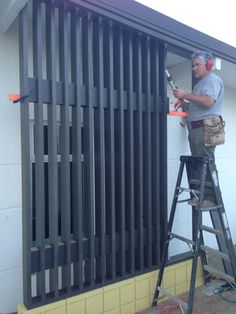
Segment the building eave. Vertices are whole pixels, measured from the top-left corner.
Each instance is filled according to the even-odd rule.
[[[70,0],[73,2],[99,13],[121,22],[136,29],[140,29],[140,31],[145,31],[151,35],[157,37],[165,42],[179,47],[180,46],[191,51],[196,49],[209,50],[216,56],[224,59],[235,64],[236,64],[236,48],[225,43],[188,26],[173,19],[163,14],[132,0],[112,0]]]
[[[236,64],[236,48],[225,43],[188,26],[173,19],[163,14],[145,6],[133,0],[71,0],[67,2],[72,2],[84,7],[96,13],[98,13],[116,21],[139,30],[150,35],[155,37],[164,42],[191,51],[198,49],[209,50],[216,56],[224,59],[232,63]],[[0,2],[0,32],[6,32],[18,15],[20,11],[29,0],[10,0]]]

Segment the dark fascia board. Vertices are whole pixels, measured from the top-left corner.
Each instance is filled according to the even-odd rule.
[[[96,13],[96,12],[128,26],[139,30],[157,38],[169,44],[181,47],[189,51],[200,50],[204,50],[211,51],[216,56],[236,64],[236,48],[214,38],[175,20],[163,14],[145,6],[135,1],[131,0],[71,0],[71,2],[76,3]]]

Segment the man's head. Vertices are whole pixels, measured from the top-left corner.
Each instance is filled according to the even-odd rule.
[[[198,79],[200,79],[207,75],[212,69],[214,64],[213,58],[211,53],[209,52],[202,51],[198,51],[194,53],[193,53],[191,57],[192,61],[192,68],[194,76]]]

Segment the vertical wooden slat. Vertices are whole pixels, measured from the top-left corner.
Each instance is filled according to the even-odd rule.
[[[159,119],[161,133],[160,134],[160,153],[161,151],[160,158],[160,177],[162,178],[160,188],[160,202],[161,206],[160,217],[160,222],[162,227],[162,231],[160,241],[160,250],[162,251],[165,239],[165,235],[167,231],[167,218],[168,214],[167,209],[167,117],[166,112],[168,112],[168,108],[169,104],[168,100],[166,97],[167,93],[167,89],[165,75],[166,62],[167,48],[167,44],[158,44],[159,58],[159,83],[160,95],[161,113]]]
[[[136,43],[136,59],[135,70],[134,74],[136,78],[137,104],[136,119],[136,130],[137,130],[135,138],[136,138],[136,156],[135,161],[136,169],[135,167],[136,185],[136,191],[135,195],[137,202],[136,201],[137,211],[136,219],[137,223],[137,249],[136,247],[137,254],[137,258],[136,265],[139,270],[143,270],[144,264],[143,265],[144,255],[144,244],[143,219],[143,190],[144,186],[143,181],[143,123],[143,113],[142,90],[142,56],[141,43],[142,39],[141,34],[138,33]]]
[[[127,90],[127,125],[128,136],[127,155],[127,167],[126,172],[127,188],[128,210],[128,218],[127,225],[128,223],[129,240],[130,246],[128,252],[127,260],[128,266],[128,271],[132,273],[134,272],[135,266],[134,261],[135,263],[135,249],[134,226],[134,103],[133,80],[133,48],[132,33],[128,31],[128,43],[127,41],[128,48],[128,62],[127,77],[128,75],[127,82],[128,83]]]
[[[144,118],[145,128],[145,139],[144,144],[145,156],[144,160],[145,186],[144,185],[145,193],[145,224],[147,232],[147,239],[145,257],[148,268],[151,266],[152,256],[152,215],[151,217],[152,209],[152,199],[151,176],[151,170],[152,172],[151,165],[151,95],[150,72],[150,38],[146,36],[144,43],[144,57],[145,79],[145,94],[146,92],[145,99],[145,114]]]
[[[85,206],[84,210],[85,214],[85,235],[88,239],[89,246],[88,250],[89,254],[89,258],[85,265],[85,279],[90,286],[94,286],[94,243],[95,221],[94,223],[95,215],[95,202],[94,179],[94,120],[93,97],[93,51],[92,47],[93,43],[92,40],[93,36],[92,19],[92,15],[89,13],[84,17],[85,21],[85,35],[84,39],[85,51],[85,62],[86,78],[85,82],[86,86],[86,105],[84,109],[84,178],[85,200]]]
[[[31,278],[31,257],[32,235],[32,181],[30,153],[30,137],[29,114],[29,104],[26,98],[21,104],[20,110],[21,122],[21,138],[22,178],[22,210],[23,224],[22,231],[23,253],[23,301],[26,306],[31,306],[31,291],[32,287]],[[19,49],[20,57],[19,55],[20,63],[20,91],[21,95],[25,95],[29,94],[28,71],[28,54],[29,32],[28,34],[29,27],[28,23],[29,15],[29,6],[28,3],[20,13],[19,18]]]
[[[125,274],[125,137],[124,108],[124,77],[123,42],[123,30],[121,27],[118,30],[117,47],[118,55],[117,55],[118,71],[117,73],[118,79],[118,128],[119,132],[118,137],[118,149],[119,153],[117,165],[118,169],[117,170],[118,177],[117,179],[119,191],[119,198],[118,202],[117,210],[119,214],[118,228],[120,241],[119,245],[120,249],[118,253],[118,260],[117,265],[119,273],[121,276]]]
[[[61,106],[60,115],[61,113],[61,152],[60,150],[61,158],[61,230],[61,239],[66,247],[65,254],[66,265],[62,267],[62,287],[67,289],[67,291],[70,291],[71,281],[71,265],[70,261],[71,257],[71,234],[70,225],[71,219],[70,210],[70,157],[69,144],[70,140],[69,129],[70,126],[69,121],[69,41],[68,43],[69,38],[67,6],[65,2],[59,10],[59,32],[60,36],[59,47],[61,53],[60,58],[60,79],[63,83],[64,102]]]
[[[38,1],[34,1],[33,4],[33,62],[34,76],[37,77],[37,101],[34,105],[34,114],[35,132],[34,141],[35,163],[35,190],[36,224],[36,239],[35,244],[40,250],[40,271],[37,275],[37,295],[41,300],[45,300],[45,198],[44,187],[45,183],[44,172],[44,146],[43,113],[42,90],[42,23],[42,4]]]
[[[82,73],[82,49],[81,18],[79,15],[79,11],[76,7],[72,14],[71,25],[72,35],[71,33],[72,53],[71,63],[72,69],[72,80],[75,85],[75,95],[76,103],[72,110],[72,166],[73,210],[74,239],[77,243],[78,251],[78,261],[74,265],[74,285],[78,286],[81,291],[83,287],[83,243],[82,220],[82,118],[81,95]]]
[[[97,280],[103,282],[105,281],[106,268],[105,270],[106,263],[105,230],[105,210],[106,206],[105,189],[105,131],[104,108],[104,48],[103,50],[104,38],[103,19],[99,18],[97,23],[96,32],[95,36],[97,44],[95,48],[97,52],[97,91],[98,107],[95,113],[95,130],[96,168],[95,173],[96,187],[95,191],[96,205],[96,236],[98,236],[99,242],[99,257],[97,258],[96,271]]]
[[[58,285],[58,213],[58,172],[57,149],[57,105],[56,100],[57,96],[56,89],[56,40],[55,8],[48,1],[46,8],[46,34],[47,68],[47,77],[51,82],[51,102],[48,106],[48,185],[49,223],[49,243],[53,249],[53,267],[50,271],[50,285],[49,290],[53,293],[56,298],[59,294]]]
[[[107,60],[108,72],[108,91],[107,132],[107,171],[107,176],[108,180],[106,194],[107,192],[107,204],[106,202],[107,210],[106,214],[107,218],[107,232],[109,236],[110,242],[110,249],[109,253],[107,257],[107,272],[108,276],[114,279],[116,275],[115,268],[116,270],[116,244],[115,221],[115,155],[114,120],[114,62],[113,58],[114,54],[113,49],[113,26],[112,22],[108,22],[107,28],[108,34],[107,38],[108,52]]]
[[[155,40],[152,44],[152,51],[151,58],[152,62],[151,73],[151,78],[153,89],[152,91],[154,96],[153,101],[153,109],[151,125],[152,125],[152,199],[153,199],[152,203],[153,231],[153,259],[152,263],[155,265],[158,265],[160,261],[160,231],[161,227],[160,222],[160,212],[161,208],[160,203],[160,188],[161,184],[160,167],[161,169],[160,160],[160,155],[163,153],[160,149],[160,139],[161,135],[160,122],[160,109],[159,86],[159,60],[158,45]]]

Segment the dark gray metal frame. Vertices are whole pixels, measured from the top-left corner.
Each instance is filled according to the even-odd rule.
[[[166,131],[166,117],[168,103],[164,73],[167,48],[165,43],[150,35],[136,30],[116,21],[84,6],[65,1],[37,1],[27,4],[20,14],[20,63],[21,95],[30,95],[21,104],[22,164],[23,216],[23,269],[24,303],[29,309],[140,274],[158,268],[160,261],[160,256],[166,225],[166,195],[167,187],[166,170],[167,162]]]

